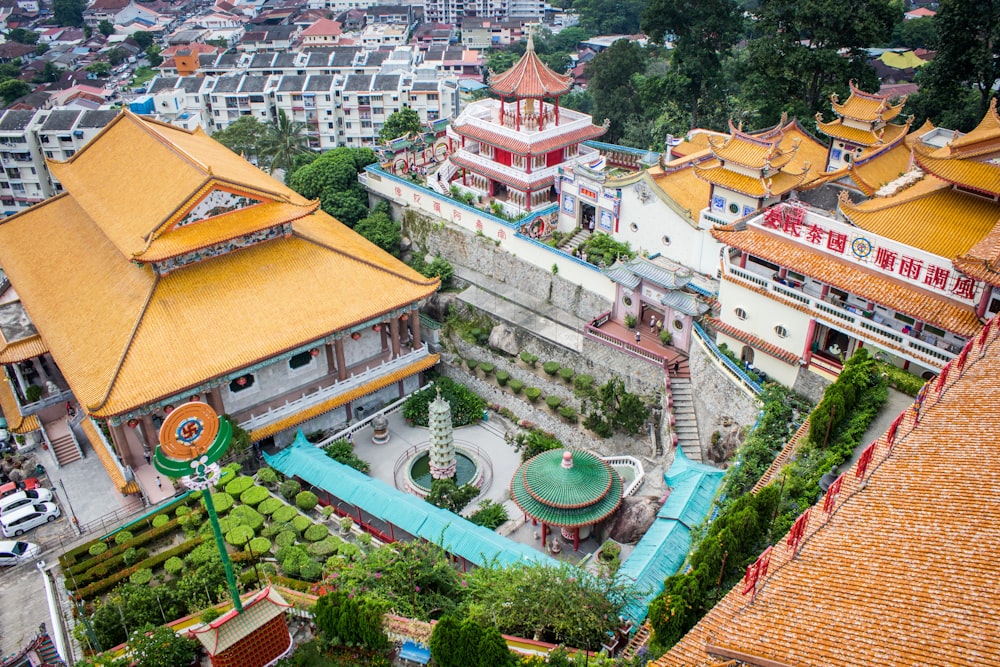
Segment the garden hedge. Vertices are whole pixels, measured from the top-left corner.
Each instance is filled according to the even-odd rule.
[[[252,477],[246,476],[239,476],[225,486],[225,492],[234,497],[240,496],[245,491],[252,487],[254,482]]]
[[[286,505],[273,512],[271,516],[272,520],[280,522],[289,522],[297,516],[300,516],[294,507]]]
[[[94,582],[75,591],[75,595],[78,599],[89,600],[108,590],[140,569],[147,568],[151,570],[172,557],[188,553],[203,542],[203,537],[195,537],[173,548],[151,557],[133,566],[120,570],[109,576]],[[68,585],[71,580],[67,580]]]
[[[240,502],[247,505],[254,506],[258,506],[264,501],[269,499],[278,502],[276,499],[271,498],[269,491],[265,487],[254,485],[244,491],[240,495]]]
[[[315,508],[318,503],[318,498],[316,494],[309,490],[303,491],[296,495],[295,500],[295,504],[304,511],[308,512]]]
[[[267,516],[272,516],[279,508],[287,506],[280,500],[273,497],[269,497],[258,504],[256,508],[258,512]]]
[[[323,524],[316,524],[314,523],[305,530],[303,535],[306,540],[310,542],[317,542],[326,538],[329,534],[329,530],[327,526]]]

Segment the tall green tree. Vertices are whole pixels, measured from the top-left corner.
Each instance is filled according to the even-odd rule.
[[[23,81],[15,79],[9,79],[4,81],[0,82],[0,98],[6,104],[10,104],[19,98],[31,92],[31,88],[29,84]]]
[[[106,37],[114,33],[114,25],[110,21],[106,20],[101,20],[98,25],[98,31]]]
[[[636,43],[626,39],[620,39],[612,44],[609,48],[595,57],[588,66],[588,72],[590,77],[588,89],[593,100],[593,115],[595,122],[600,123],[606,119],[610,122],[608,133],[602,140],[615,143],[623,136],[626,123],[629,118],[642,112],[638,100],[637,90],[633,77],[643,72],[646,65],[646,59],[640,46]]]
[[[412,108],[404,107],[398,111],[394,112],[387,118],[385,123],[379,133],[379,140],[384,143],[411,133],[421,133],[422,125],[418,112]]]
[[[636,34],[640,28],[641,16],[646,4],[646,0],[575,0],[573,4],[574,11],[579,15],[580,21],[579,25],[584,29],[600,35],[625,34]]]
[[[131,37],[141,49],[145,50],[146,49],[153,44],[154,40],[152,33],[143,30],[139,30],[132,33]]]
[[[357,179],[357,175],[366,166],[376,161],[373,151],[364,148],[354,149],[342,147],[324,153],[309,164],[296,169],[286,178],[289,186],[303,196],[310,199],[319,198],[324,211],[351,227],[368,214],[368,195]]]
[[[775,123],[783,112],[802,118],[810,117],[819,111],[829,112],[828,96],[833,92],[846,93],[846,82],[854,78],[866,90],[878,87],[874,69],[867,65],[866,47],[888,42],[902,9],[890,0],[860,0],[848,3],[841,0],[763,0],[754,18],[752,36],[743,55],[741,78],[744,82],[745,95],[760,109],[765,123]]]
[[[283,109],[279,109],[276,121],[268,125],[259,147],[259,157],[268,164],[270,171],[281,169],[288,173],[293,166],[296,155],[309,151],[305,123],[290,120]]]
[[[701,120],[700,110],[704,99],[712,93],[722,88],[722,63],[742,34],[741,8],[735,0],[650,0],[643,15],[642,28],[657,44],[668,37],[674,43],[669,58],[670,70],[664,80],[669,97],[690,113],[689,129],[700,126]]]
[[[83,13],[87,6],[86,0],[54,0],[53,5],[53,16],[60,26],[72,26],[79,27],[83,25]]]
[[[918,117],[929,117],[937,124],[963,130],[971,129],[986,113],[991,99],[996,95],[994,87],[1000,76],[1000,0],[942,0],[937,13],[933,20],[938,34],[938,50],[934,60],[921,69],[918,79],[921,89],[911,105]]]
[[[39,38],[39,34],[30,30],[18,27],[11,30],[10,31],[7,36],[8,40],[11,41],[27,45],[33,45],[37,43]]]
[[[362,219],[355,225],[354,230],[379,247],[395,256],[399,254],[399,245],[402,237],[400,224],[392,219],[390,215],[383,211],[373,211],[370,215]]]
[[[37,83],[50,83],[58,81],[61,77],[62,72],[53,62],[46,62],[41,72],[36,77],[34,81]]]
[[[260,142],[266,131],[266,126],[254,117],[249,115],[240,117],[224,129],[217,131],[212,137],[234,152],[242,155],[249,159],[255,159],[258,155]]]

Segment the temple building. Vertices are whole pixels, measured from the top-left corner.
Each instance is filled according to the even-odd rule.
[[[597,160],[601,155],[594,149],[582,146],[582,142],[602,136],[608,127],[593,125],[591,116],[559,107],[559,97],[571,91],[573,84],[572,76],[558,74],[546,66],[535,53],[533,39],[529,34],[527,51],[512,68],[500,74],[490,73],[489,88],[500,99],[486,99],[469,104],[448,128],[453,150],[449,159],[453,168],[447,169],[448,179],[478,195],[502,202],[513,212],[528,211],[555,200],[554,184],[559,167],[570,168],[575,163]]]
[[[162,418],[181,402],[201,399],[248,431],[253,442],[287,443],[298,425],[308,429],[334,428],[365,416],[419,386],[421,373],[439,359],[421,341],[418,308],[439,287],[320,210],[318,201],[306,200],[199,131],[186,131],[125,112],[116,117],[94,140],[66,161],[49,164],[66,191],[0,223],[0,262],[8,280],[0,308],[0,355],[8,382],[0,383],[0,402],[7,416],[22,428],[35,426],[46,441],[54,424],[65,426],[68,411],[72,428],[84,432],[122,492],[139,490],[132,477],[143,478],[144,452],[154,448]]]
[[[864,162],[865,158],[898,144],[908,133],[912,117],[904,124],[892,123],[899,115],[906,101],[905,96],[892,105],[889,95],[863,92],[851,81],[849,98],[842,105],[836,94],[831,95],[832,109],[837,118],[829,123],[822,120],[822,114],[816,114],[817,130],[831,138],[825,171],[834,171],[858,162]]]
[[[837,216],[794,202],[786,202],[735,224],[715,226],[711,234],[725,246],[720,294],[721,315],[715,323],[720,341],[741,352],[742,359],[791,387],[809,370],[829,379],[839,372],[843,360],[861,346],[872,347],[890,361],[926,378],[935,375],[981,330],[984,321],[1000,310],[1000,282],[996,264],[1000,248],[1000,169],[994,161],[1000,156],[1000,121],[994,104],[976,129],[941,145],[941,132],[931,128],[908,140],[916,168],[880,188],[876,197],[855,204],[846,190],[842,192]]]
[[[1000,436],[1000,422],[992,417],[1000,385],[1000,322],[994,319],[975,336],[912,406],[907,406],[892,423],[797,521],[747,568],[746,576],[654,664],[658,667],[883,667],[887,665],[937,665],[943,667],[971,667],[996,663],[998,650],[994,616],[1000,601],[996,553],[1000,546],[1000,506],[989,491],[1000,472],[995,446]]]

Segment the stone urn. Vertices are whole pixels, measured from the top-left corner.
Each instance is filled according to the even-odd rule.
[[[382,414],[377,414],[371,422],[373,430],[371,439],[372,443],[377,445],[386,444],[390,439],[388,428],[388,419]]]

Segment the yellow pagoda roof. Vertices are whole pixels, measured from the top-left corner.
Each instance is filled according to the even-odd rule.
[[[39,334],[36,334],[29,337],[3,344],[0,348],[0,364],[6,364],[15,363],[38,357],[47,352],[47,349]]]
[[[986,152],[1000,151],[1000,115],[997,110],[997,100],[995,96],[991,99],[989,108],[977,127],[964,135],[952,141],[946,146],[931,154],[935,157],[969,157]]]
[[[896,105],[889,104],[890,96],[876,93],[869,93],[859,89],[853,80],[850,84],[850,94],[847,100],[841,104],[836,94],[831,95],[831,104],[834,111],[840,118],[849,118],[857,121],[875,123],[879,122],[886,123],[899,115],[906,101],[905,95]]]
[[[786,193],[803,183],[808,172],[808,164],[803,172],[797,174],[779,171],[768,177],[753,177],[727,169],[719,162],[712,160],[694,166],[694,172],[700,178],[717,186],[757,198],[776,196]]]
[[[827,135],[859,146],[874,147],[892,143],[907,133],[912,119],[908,120],[906,125],[888,124],[877,130],[862,129],[843,125],[839,119],[831,122],[825,122],[821,120],[821,115],[817,113],[816,120],[817,129]]]
[[[768,168],[779,169],[791,162],[798,147],[798,141],[782,142],[782,135],[754,135],[743,132],[730,121],[730,135],[721,140],[709,137],[708,142],[713,153],[720,161],[731,162],[752,169],[763,169]]]
[[[693,168],[686,168],[669,171],[664,171],[656,167],[650,170],[650,176],[661,191],[679,205],[681,209],[686,211],[691,220],[697,220],[701,210],[708,205],[711,192],[711,185],[705,180],[698,178]]]
[[[10,383],[6,378],[0,378],[0,410],[7,422],[7,428],[10,432],[21,435],[40,429],[40,421],[36,415],[23,416],[20,411]]]
[[[981,192],[994,197],[1000,195],[1000,166],[990,162],[982,162],[970,159],[950,158],[936,158],[919,153],[915,153],[915,158],[920,167],[942,180],[961,187]]]
[[[105,417],[124,413],[361,324],[432,295],[439,281],[425,278],[318,209],[290,222],[292,233],[179,267],[159,277],[150,265],[132,262],[105,230],[76,198],[76,191],[67,187],[67,192],[0,222],[0,261],[43,340],[81,404],[92,416]],[[91,211],[101,198],[116,199],[120,190],[119,170],[126,181],[134,178],[132,163],[116,167],[112,161],[103,174],[81,177],[72,186],[99,188],[83,195]],[[158,191],[163,157],[167,168],[176,167],[171,151],[151,151],[145,156],[144,179],[128,185],[126,192]],[[102,154],[101,142],[121,143],[122,136],[143,138],[144,130],[123,116],[81,153]],[[280,192],[285,187],[254,168],[254,189]],[[161,130],[163,136],[199,143],[215,141],[181,131]],[[162,189],[181,200],[188,196],[187,189],[170,186]],[[222,216],[191,224],[191,235],[197,226],[227,223]],[[161,211],[179,209],[179,201],[153,202]],[[117,209],[138,211],[141,207],[128,202],[113,204]],[[126,221],[108,227],[113,234],[129,228]],[[298,196],[296,210],[313,205]],[[227,164],[230,153],[218,145]]]
[[[840,209],[851,222],[860,228],[936,255],[951,258],[964,254],[992,230],[1000,215],[1000,203],[956,190],[947,183],[928,175],[912,186],[890,197],[870,199],[855,205],[847,199],[841,199]]]
[[[983,345],[976,341],[961,371],[954,362],[942,393],[931,382],[917,421],[908,405],[902,413],[890,454],[887,433],[874,439],[875,448],[865,474],[858,476],[857,464],[846,468],[833,513],[824,512],[825,497],[812,506],[797,552],[790,549],[785,536],[776,536],[767,571],[752,594],[744,594],[741,580],[678,643],[652,664],[656,667],[703,667],[720,663],[762,666],[886,667],[890,665],[936,665],[940,667],[970,667],[992,663],[998,651],[993,615],[1000,602],[1000,589],[995,584],[995,553],[1000,547],[1000,505],[984,497],[985,481],[1000,478],[994,445],[1000,437],[1000,421],[985,416],[994,414],[1000,386],[1000,341],[992,331]]]
[[[850,177],[867,196],[871,197],[879,188],[906,173],[910,169],[911,151],[902,140],[894,145],[885,149],[870,156],[863,154],[861,159],[854,161],[847,168],[847,172]]]
[[[189,209],[216,184],[230,184],[260,201],[281,201],[307,206],[307,200],[224,147],[199,129],[189,131],[123,111],[81,150],[65,161],[49,161],[50,169],[66,190],[72,192],[79,206],[124,256],[131,258],[148,250],[152,241],[175,223],[179,213]],[[118,174],[115,184],[107,183],[107,173]],[[156,170],[155,178],[149,177],[152,169]]]
[[[956,268],[966,274],[978,280],[982,280],[995,287],[1000,287],[1000,219],[997,224],[976,244],[964,254],[952,260]]]

